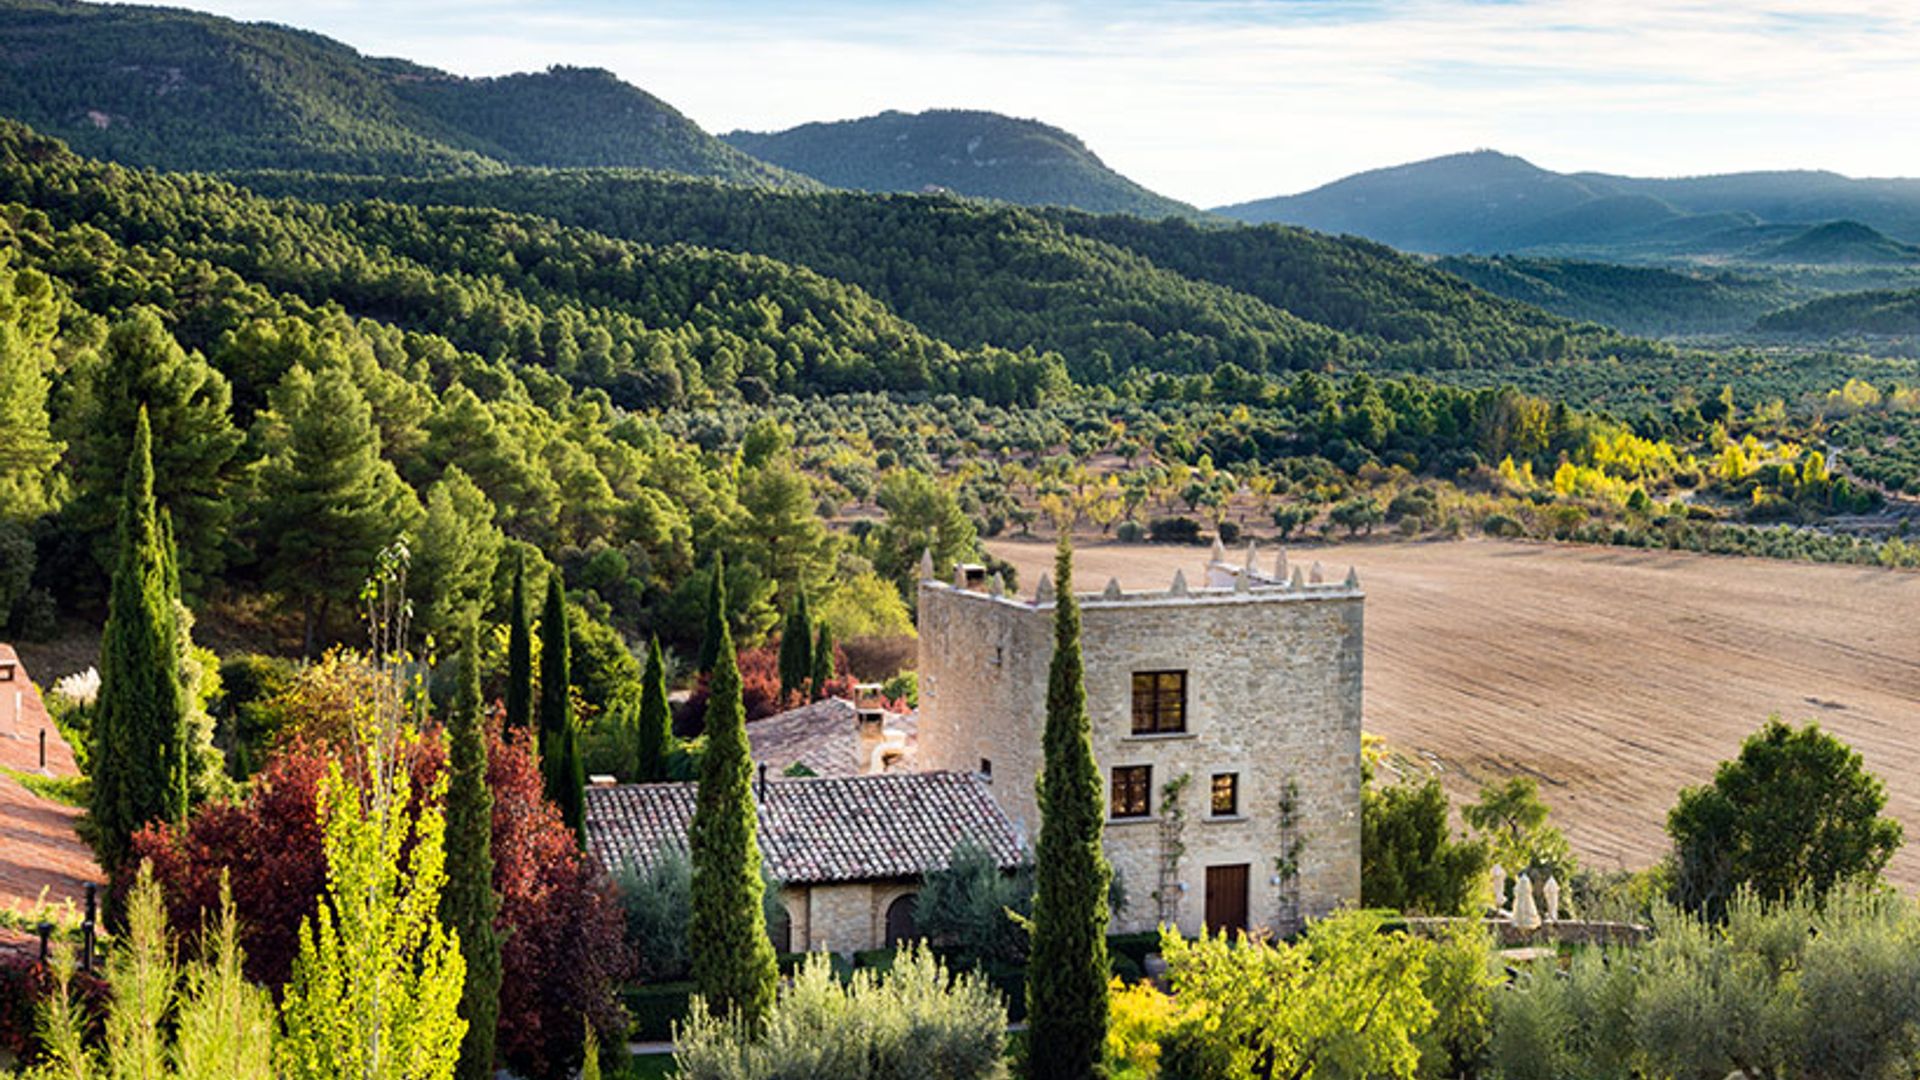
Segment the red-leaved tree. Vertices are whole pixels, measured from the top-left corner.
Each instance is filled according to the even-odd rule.
[[[614,991],[633,968],[610,885],[592,862],[579,852],[556,807],[544,799],[529,735],[503,736],[497,720],[489,737],[489,782],[494,792],[493,849],[503,943],[503,976],[497,1050],[501,1063],[526,1076],[561,1077],[578,1064],[582,1017],[591,1019],[604,1041],[623,1037],[625,1021]],[[244,800],[203,805],[184,827],[152,825],[135,837],[136,856],[151,859],[167,900],[171,923],[182,930],[187,949],[196,944],[190,931],[217,916],[220,872],[229,873],[251,979],[277,989],[285,984],[298,948],[298,927],[317,907],[326,869],[317,804],[318,782],[327,770],[328,753],[309,740],[285,746],[259,773]],[[444,739],[433,729],[418,744],[412,765],[416,793],[428,791],[445,766]]]

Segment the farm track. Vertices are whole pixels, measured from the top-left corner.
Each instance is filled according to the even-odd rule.
[[[1356,565],[1367,593],[1366,728],[1406,754],[1435,762],[1456,801],[1470,797],[1481,782],[1512,774],[1535,775],[1580,858],[1596,868],[1639,867],[1665,852],[1664,819],[1681,787],[1704,782],[1771,713],[1798,723],[1812,718],[1853,745],[1887,785],[1891,812],[1905,824],[1910,844],[1893,862],[1890,876],[1907,887],[1920,885],[1920,573],[1611,548],[1466,541],[1450,543],[1373,543],[1295,548],[1295,562],[1324,562],[1330,580]],[[1177,567],[1193,578],[1205,549],[1087,544],[1075,558],[1079,589],[1098,590],[1113,575],[1129,588],[1165,588]],[[996,540],[988,548],[1016,565],[1027,589],[1051,563],[1052,544]]]

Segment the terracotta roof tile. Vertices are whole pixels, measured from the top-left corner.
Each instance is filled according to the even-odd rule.
[[[953,848],[967,838],[986,847],[1003,867],[1011,868],[1027,861],[1023,842],[981,778],[970,773],[932,772],[841,777],[769,778],[758,806],[759,840],[768,872],[778,882],[794,885],[916,877],[947,865]],[[689,783],[589,787],[586,796],[588,850],[609,867],[645,866],[667,845],[684,849],[695,805],[696,785]]]

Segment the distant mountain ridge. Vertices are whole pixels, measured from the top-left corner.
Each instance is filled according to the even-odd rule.
[[[942,109],[916,113],[889,111],[859,119],[810,123],[772,134],[737,130],[720,136],[727,143],[758,158],[832,186],[879,193],[913,193],[932,189],[1026,205],[1055,205],[1099,213],[1127,213],[1149,218],[1204,216],[1195,207],[1154,193],[1109,168],[1076,135],[1041,122],[977,110]]]
[[[1248,223],[1282,223],[1362,236],[1407,250],[1437,254],[1529,253],[1631,258],[1700,257],[1768,262],[1798,259],[1821,247],[1837,245],[1844,261],[1911,258],[1901,249],[1920,242],[1920,179],[1852,179],[1829,172],[1759,172],[1688,178],[1652,179],[1593,173],[1559,174],[1503,152],[1480,150],[1356,174],[1303,193],[1217,208],[1214,213]],[[1842,224],[1850,227],[1793,243],[1798,232]]]
[[[401,60],[374,58],[318,34],[269,23],[246,23],[185,10],[53,0],[0,0],[0,113],[63,139],[83,154],[167,170],[289,169],[397,175],[437,175],[490,171],[511,166],[612,166],[648,168],[757,184],[810,188],[814,183],[754,159],[708,134],[670,105],[602,70],[565,68],[493,78],[465,78]]]

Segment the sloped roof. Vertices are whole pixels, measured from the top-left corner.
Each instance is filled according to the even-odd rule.
[[[987,849],[1002,867],[1011,868],[1026,862],[1024,844],[980,777],[953,771],[840,777],[768,778],[758,802],[759,841],[769,876],[783,884],[796,885],[908,878],[947,866],[954,847],[969,839]],[[648,865],[667,846],[684,849],[695,806],[696,784],[674,783],[598,786],[585,791],[588,850],[608,868]]]
[[[747,724],[752,759],[777,774],[783,774],[795,764],[804,766],[816,777],[841,777],[857,775],[862,771],[857,711],[853,703],[842,698],[832,697]]]

